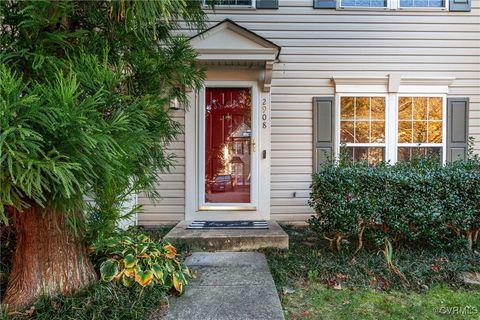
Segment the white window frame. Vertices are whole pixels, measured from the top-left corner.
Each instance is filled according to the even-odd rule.
[[[215,5],[215,8],[219,8],[224,9],[222,8],[234,9],[238,8],[239,9],[247,9],[245,8],[255,9],[256,7],[256,0],[251,0],[253,4],[249,5]],[[209,7],[207,3],[207,0],[202,0],[202,5],[205,7]]]
[[[336,95],[335,120],[336,124],[335,143],[335,149],[337,157],[340,153],[340,149],[342,145],[353,147],[385,147],[384,161],[396,164],[397,160],[398,147],[442,147],[442,163],[446,163],[446,126],[447,120],[446,105],[447,95],[435,93],[410,93],[406,92],[392,93],[378,93],[372,92],[366,93],[361,91],[357,93],[341,93]],[[341,113],[341,97],[385,97],[385,143],[342,143],[340,138],[341,136]],[[398,143],[398,103],[399,97],[442,97],[442,143]]]
[[[388,139],[389,135],[391,135],[389,126],[388,125],[388,120],[390,119],[389,102],[389,95],[385,93],[364,93],[346,93],[338,94],[336,98],[335,110],[336,118],[336,128],[338,128],[335,141],[337,141],[335,149],[336,149],[336,154],[339,155],[341,146],[344,145],[347,147],[384,147],[384,161],[387,161],[388,157],[388,153],[387,153],[389,141]],[[341,142],[341,97],[383,97],[385,100],[385,143],[345,143]]]
[[[396,111],[395,109],[396,116],[396,120],[395,127],[396,125],[395,144],[395,161],[397,160],[398,152],[398,147],[442,147],[442,163],[446,163],[446,125],[447,121],[446,104],[446,94],[418,94],[420,93],[413,94],[403,93],[395,94],[396,98]],[[438,97],[442,98],[442,143],[398,143],[398,123],[399,119],[398,110],[398,101],[400,97],[425,97],[429,98]]]
[[[391,0],[387,0],[387,3],[385,7],[378,7],[358,6],[343,6],[342,4],[342,0],[338,0],[340,1],[337,1],[337,10],[370,10],[375,11],[379,10],[381,11],[385,10],[389,10],[389,5]]]
[[[386,7],[373,7],[351,6],[342,6],[342,0],[338,0],[337,3],[337,10],[367,10],[378,11],[391,10],[414,11],[449,11],[449,0],[444,0],[445,2],[444,7],[400,7],[400,0],[387,0],[387,4]]]
[[[444,2],[445,2],[443,7],[401,7],[400,4],[400,0],[388,0],[392,3],[390,9],[395,10],[416,11],[448,11],[449,9],[449,0],[444,0]]]

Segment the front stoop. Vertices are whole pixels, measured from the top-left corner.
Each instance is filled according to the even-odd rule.
[[[192,279],[187,287],[184,296],[169,298],[169,306],[165,320],[284,320],[282,308],[274,282],[269,270],[265,254],[257,252],[195,252],[185,260],[186,265],[197,274],[196,279]]]
[[[165,236],[165,240],[177,246],[186,245],[193,251],[248,251],[271,248],[284,249],[288,249],[288,235],[280,226],[276,221],[267,221],[270,228],[265,230],[247,229],[200,230],[187,230],[186,228],[191,221],[181,221]]]

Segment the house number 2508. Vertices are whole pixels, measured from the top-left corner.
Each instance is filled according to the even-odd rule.
[[[267,128],[267,100],[266,98],[262,98],[262,102],[261,106],[262,112],[262,128]]]

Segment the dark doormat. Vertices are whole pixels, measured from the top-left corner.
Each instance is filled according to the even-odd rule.
[[[187,229],[268,229],[268,225],[266,221],[194,221],[188,225]]]

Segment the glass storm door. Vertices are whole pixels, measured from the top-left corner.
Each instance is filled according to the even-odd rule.
[[[204,116],[202,122],[204,121],[203,139],[204,157],[203,184],[204,192],[200,193],[205,197],[202,202],[209,207],[222,204],[239,206],[252,203],[252,176],[253,168],[252,155],[255,151],[255,136],[253,131],[252,114],[252,88],[234,88],[206,87],[205,92]]]

